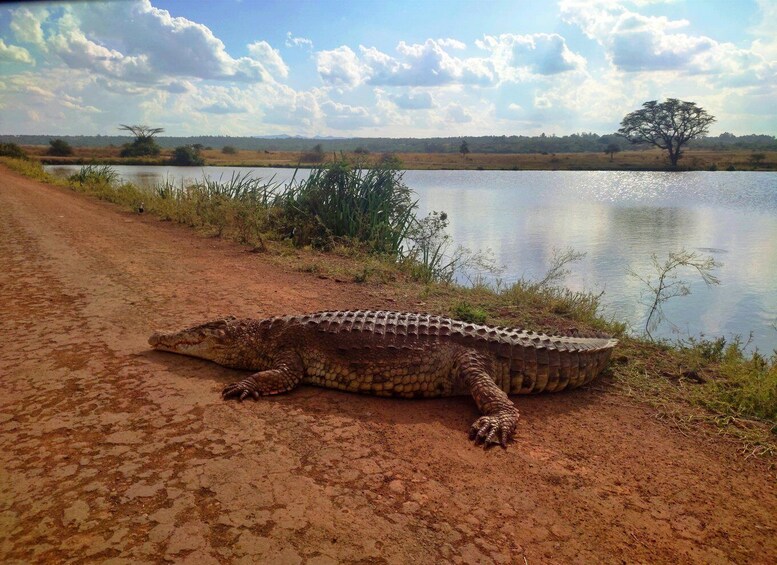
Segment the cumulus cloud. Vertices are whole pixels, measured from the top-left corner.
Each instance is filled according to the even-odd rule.
[[[80,97],[72,96],[64,92],[54,92],[36,85],[28,85],[22,89],[25,95],[33,99],[42,100],[49,104],[54,102],[62,107],[69,109],[87,113],[96,113],[101,111],[95,107],[84,103]]]
[[[428,92],[407,92],[399,94],[389,94],[388,97],[397,107],[408,110],[429,109],[433,108],[434,106],[432,95]]]
[[[377,125],[378,121],[367,108],[343,104],[328,100],[321,105],[324,112],[327,125],[335,129],[344,130],[352,130]]]
[[[370,70],[368,83],[376,85],[413,86],[439,86],[451,84],[473,84],[486,85],[493,84],[496,77],[492,66],[489,61],[479,58],[461,58],[450,55],[446,49],[451,47],[451,40],[438,40],[428,39],[422,44],[408,44],[401,40],[397,47],[400,58],[393,58],[373,48],[369,49],[360,47]],[[455,48],[461,48],[458,44]]]
[[[342,46],[332,50],[319,51],[316,55],[316,63],[318,72],[325,84],[330,86],[351,88],[356,86],[362,82],[364,73],[363,67],[353,50],[346,46]]]
[[[422,44],[408,44],[403,41],[397,45],[398,58],[371,47],[359,46],[360,57],[347,46],[342,46],[335,50],[318,52],[317,57],[318,70],[324,83],[334,86],[352,87],[365,83],[376,86],[442,86],[452,84],[471,84],[486,85],[493,84],[495,80],[494,69],[488,60],[477,58],[462,58],[451,56],[445,48],[461,49],[464,44],[450,39],[437,40],[429,39]]]
[[[436,43],[440,46],[444,48],[462,50],[466,49],[466,45],[464,42],[457,40],[453,38],[441,38],[436,40]]]
[[[248,50],[252,57],[263,65],[272,75],[279,76],[286,78],[289,71],[288,67],[283,60],[278,50],[273,48],[265,41],[258,41],[248,45]]]
[[[242,106],[233,102],[222,101],[218,101],[211,104],[199,108],[199,111],[214,114],[218,114],[222,115],[226,114],[245,113],[249,110]]]
[[[562,0],[561,11],[566,22],[577,25],[590,38],[595,40],[604,47],[608,58],[617,69],[627,72],[665,71],[671,70],[694,74],[709,74],[726,75],[726,80],[734,79],[742,83],[748,82],[746,74],[751,73],[756,80],[774,76],[775,68],[753,51],[742,49],[730,43],[722,43],[705,36],[687,34],[680,31],[689,25],[688,20],[672,20],[663,16],[646,16],[632,11],[616,3],[591,4],[580,0]]]
[[[48,18],[48,10],[40,8],[27,9],[25,6],[13,11],[11,15],[10,29],[18,41],[35,45],[45,51],[45,42],[42,27],[42,23]]]
[[[459,124],[471,122],[473,120],[472,115],[459,104],[453,103],[446,108],[445,118],[447,122],[451,122]]]
[[[315,95],[310,92],[299,92],[283,85],[278,85],[275,91],[271,92],[266,102],[261,106],[264,114],[263,119],[264,123],[292,126],[298,131],[312,128],[324,116]]]
[[[303,37],[299,37],[293,36],[291,32],[287,32],[285,44],[288,47],[303,47],[312,50],[313,48],[313,44],[312,40]]]
[[[22,47],[11,45],[6,45],[4,41],[0,37],[0,62],[14,62],[34,65],[35,61],[29,51]]]
[[[271,79],[264,63],[281,73],[285,67],[282,61],[260,45],[254,44],[254,50],[270,58],[260,61],[253,57],[232,58],[227,52],[222,41],[214,36],[208,27],[181,17],[172,17],[167,11],[153,7],[148,0],[136,2],[75,4],[58,22],[58,32],[50,39],[50,46],[71,68],[81,68],[112,77],[126,80],[151,83],[158,82],[161,77],[190,77],[204,79],[249,82],[259,82]]]
[[[506,78],[527,78],[531,75],[552,75],[586,68],[585,58],[569,49],[564,38],[557,34],[536,33],[527,35],[504,34],[497,36],[484,36],[483,40],[479,40],[475,43],[481,48],[492,52],[492,56],[497,64],[500,74]]]

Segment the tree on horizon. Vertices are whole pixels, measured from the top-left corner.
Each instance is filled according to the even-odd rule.
[[[130,132],[135,136],[135,140],[131,143],[125,144],[120,152],[120,156],[125,157],[152,156],[158,155],[161,149],[154,139],[154,135],[163,132],[165,128],[154,128],[144,125],[132,125],[120,124],[119,130],[125,130]]]
[[[682,147],[694,138],[705,135],[710,124],[715,122],[715,118],[693,102],[683,101],[673,98],[668,98],[665,102],[649,101],[644,103],[642,109],[630,113],[625,116],[617,133],[633,144],[648,143],[667,151],[672,167],[676,167],[678,161],[682,154]]]

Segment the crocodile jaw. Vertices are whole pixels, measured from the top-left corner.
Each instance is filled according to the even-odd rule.
[[[156,350],[171,352],[205,359],[218,362],[222,362],[227,348],[236,341],[228,336],[228,328],[233,319],[224,319],[210,322],[175,332],[154,332],[147,341]]]

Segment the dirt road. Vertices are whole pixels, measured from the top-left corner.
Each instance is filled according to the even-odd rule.
[[[777,492],[763,462],[742,460],[731,446],[684,436],[656,421],[649,410],[611,391],[593,390],[516,399],[523,415],[514,445],[485,452],[469,443],[465,431],[477,415],[473,401],[465,398],[422,401],[387,400],[304,387],[288,395],[241,403],[221,401],[218,391],[241,374],[203,361],[150,351],[146,339],[153,329],[175,328],[225,314],[261,316],[328,308],[413,306],[389,301],[374,288],[319,279],[314,275],[284,272],[237,246],[147,217],[130,214],[71,192],[30,181],[0,168],[0,561],[6,563],[68,561],[246,563],[622,563],[774,563],[777,559]]]

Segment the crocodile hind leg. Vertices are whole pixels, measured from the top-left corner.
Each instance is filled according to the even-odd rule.
[[[291,353],[281,357],[277,360],[273,369],[257,372],[242,380],[227,385],[222,391],[223,399],[236,398],[241,401],[250,396],[257,400],[260,396],[274,395],[287,392],[296,387],[303,378],[304,366],[296,353]]]
[[[470,438],[478,444],[482,443],[486,447],[492,444],[499,444],[504,448],[512,439],[519,416],[518,410],[505,393],[494,381],[489,374],[482,359],[475,352],[465,352],[461,357],[458,365],[459,377],[470,392],[483,416],[474,422],[470,429]]]

